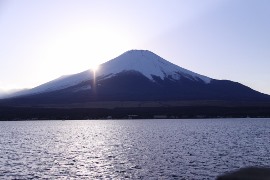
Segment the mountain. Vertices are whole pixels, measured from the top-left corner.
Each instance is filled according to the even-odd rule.
[[[32,105],[49,104],[63,104],[114,101],[227,101],[234,102],[238,101],[253,102],[259,102],[270,101],[270,96],[256,91],[248,87],[236,82],[225,80],[217,80],[201,75],[180,67],[170,62],[147,50],[132,50],[126,52],[119,56],[111,60],[100,65],[96,72],[89,70],[73,75],[64,76],[29,90],[16,93],[13,98],[7,99],[1,102],[15,104],[28,104]]]
[[[14,94],[18,93],[19,91],[21,93],[27,90],[28,89],[16,89],[4,90],[0,89],[0,100],[2,98],[6,98],[14,96]]]

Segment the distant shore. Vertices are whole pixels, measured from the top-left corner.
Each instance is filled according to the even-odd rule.
[[[49,120],[53,119],[58,120],[74,120],[78,119],[82,120],[87,119],[179,119],[222,118],[270,118],[270,105],[265,104],[263,105],[250,105],[246,106],[242,105],[216,105],[212,104],[204,105],[195,105],[195,106],[184,104],[181,106],[167,106],[163,104],[162,106],[150,106],[132,107],[132,103],[124,105],[121,107],[108,107],[109,103],[107,103],[107,107],[103,109],[100,103],[100,106],[84,107],[74,107],[75,105],[68,107],[61,106],[45,107],[47,106],[42,107],[38,106],[34,107],[28,107],[0,106],[0,121],[9,120]]]

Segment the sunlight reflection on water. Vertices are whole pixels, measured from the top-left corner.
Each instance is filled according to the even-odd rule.
[[[169,179],[214,179],[217,175],[246,166],[269,166],[270,158],[270,119],[203,119],[201,120],[114,120],[68,121],[34,121],[12,122],[0,122],[0,179],[35,179],[39,178],[58,179],[68,178],[85,179],[154,179],[158,178]]]

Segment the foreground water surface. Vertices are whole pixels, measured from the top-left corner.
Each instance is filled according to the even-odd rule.
[[[0,122],[0,179],[81,179],[214,179],[218,175],[243,167],[252,166],[263,166],[269,167],[270,157],[270,119],[190,119],[188,120],[114,120],[60,121],[38,121]]]

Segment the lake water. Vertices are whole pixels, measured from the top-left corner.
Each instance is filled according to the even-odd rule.
[[[60,121],[40,121],[0,122],[0,179],[72,179],[213,179],[220,174],[243,167],[252,166],[263,166],[269,167],[270,163],[270,119],[190,119],[188,120],[114,120]]]

